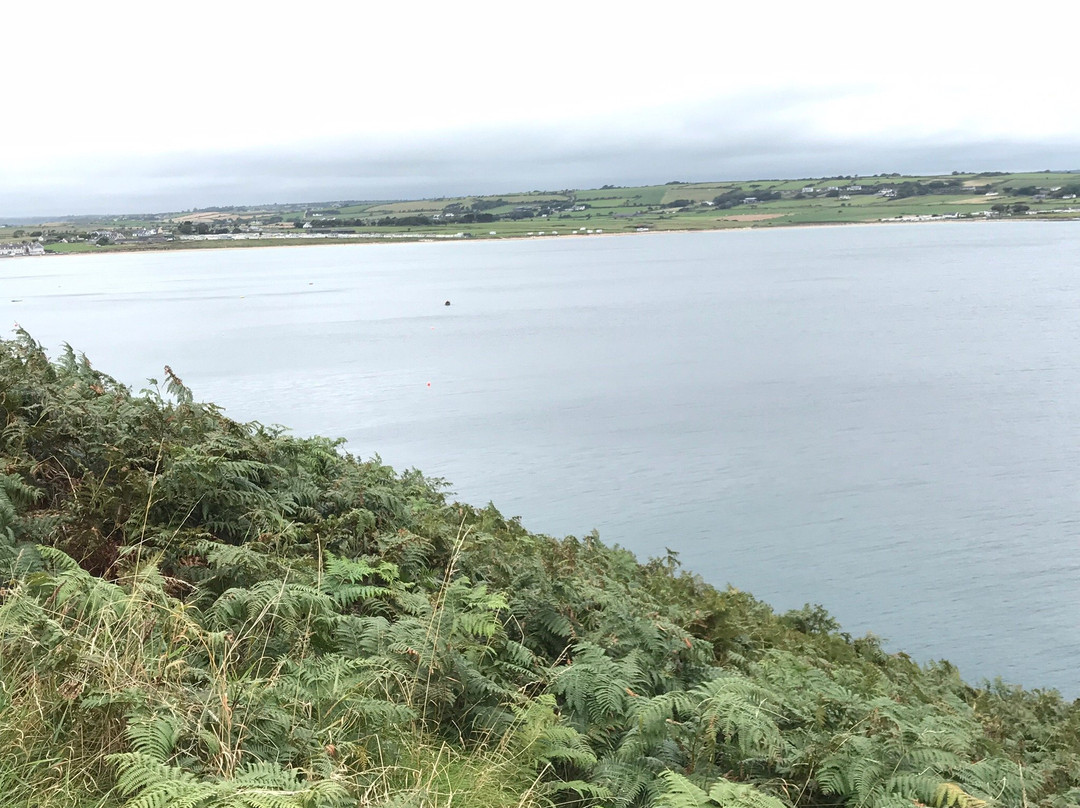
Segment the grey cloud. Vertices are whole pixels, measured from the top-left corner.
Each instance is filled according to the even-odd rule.
[[[690,181],[869,174],[881,172],[944,173],[954,170],[1036,170],[1074,167],[1077,141],[1016,141],[969,138],[911,140],[899,132],[893,139],[829,140],[807,134],[817,96],[793,92],[702,103],[686,108],[661,108],[649,114],[583,122],[575,126],[506,127],[451,132],[429,137],[329,139],[300,146],[212,153],[182,153],[101,163],[77,177],[65,188],[40,191],[31,186],[0,191],[0,216],[180,210],[215,205],[362,199],[390,199],[508,192],[520,190],[660,183],[676,179]]]

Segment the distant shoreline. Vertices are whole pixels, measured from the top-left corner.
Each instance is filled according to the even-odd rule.
[[[0,242],[35,240],[52,254],[255,248],[320,244],[358,244],[474,240],[478,241],[596,235],[638,235],[662,232],[703,232],[963,221],[1080,220],[1080,171],[955,173],[907,177],[898,173],[801,179],[734,180],[540,191],[509,192],[504,194],[386,201],[344,201],[216,207],[141,214],[64,217],[31,225],[0,224]]]
[[[114,245],[101,250],[83,250],[67,252],[45,252],[45,257],[99,256],[109,254],[163,253],[189,251],[214,251],[271,249],[322,246],[383,246],[407,244],[451,244],[517,241],[561,241],[569,238],[580,239],[644,236],[669,234],[710,233],[741,231],[759,232],[802,229],[847,228],[954,224],[997,224],[1025,222],[1060,223],[1080,222],[1079,216],[1067,218],[1018,218],[1012,217],[909,221],[877,221],[774,224],[762,225],[757,222],[726,227],[706,228],[651,229],[646,231],[587,233],[569,232],[558,235],[531,236],[527,235],[486,236],[469,238],[440,238],[428,237],[357,239],[351,238],[301,239],[252,239],[229,241],[226,245],[217,240],[183,242],[184,246],[164,246]],[[13,258],[40,258],[44,256],[13,256]]]

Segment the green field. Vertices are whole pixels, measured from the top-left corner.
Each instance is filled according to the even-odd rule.
[[[49,252],[63,253],[145,249],[212,248],[313,243],[297,237],[309,231],[349,235],[348,243],[394,237],[413,239],[455,236],[470,238],[514,238],[661,231],[865,223],[921,217],[971,219],[1059,219],[1080,217],[1077,200],[1060,198],[1080,189],[1080,172],[992,173],[930,176],[877,175],[870,177],[837,177],[704,182],[576,190],[519,192],[482,196],[363,202],[328,202],[248,207],[52,221],[36,225],[0,226],[0,242],[41,238]],[[184,224],[239,233],[254,230],[280,238],[202,241],[176,238],[164,243],[127,237],[138,228],[159,228],[176,237]],[[96,233],[122,233],[119,242],[98,246]],[[468,221],[469,216],[495,216],[497,221]]]

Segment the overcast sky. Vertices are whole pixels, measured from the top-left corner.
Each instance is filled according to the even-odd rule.
[[[877,2],[667,2],[384,2],[245,3],[234,0],[158,4],[101,1],[68,6],[24,3],[5,9],[0,65],[5,90],[0,124],[0,217],[176,210],[222,204],[410,197],[735,178],[808,177],[855,174],[1080,168],[1080,109],[1075,88],[1076,56],[1061,34],[1072,18],[1071,3]]]

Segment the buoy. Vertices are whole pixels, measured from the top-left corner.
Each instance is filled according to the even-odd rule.
[[[431,387],[431,383],[429,381],[427,384],[427,387]]]
[[[444,306],[450,307],[449,306],[451,305],[451,301],[450,300],[446,300],[444,304]]]

